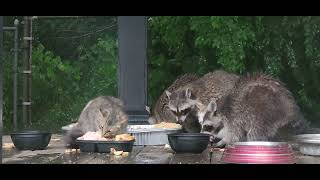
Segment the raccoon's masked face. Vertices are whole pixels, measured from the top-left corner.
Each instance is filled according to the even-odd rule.
[[[206,111],[204,114],[204,115],[201,120],[199,118],[199,121],[201,125],[201,133],[205,133],[211,135],[210,141],[219,140],[223,139],[224,137],[224,132],[226,128],[224,125],[222,118],[222,117],[216,114],[217,106],[215,102],[216,101],[211,101],[207,107]]]
[[[167,96],[169,100],[167,107],[168,105],[168,107],[175,116],[176,117],[176,121],[180,124],[182,124],[188,115],[195,106],[196,102],[196,98],[195,97],[192,93],[190,89],[185,89],[187,90],[179,90],[175,92],[171,93],[168,91],[166,91]]]

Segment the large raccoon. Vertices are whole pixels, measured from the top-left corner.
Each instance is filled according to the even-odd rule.
[[[290,131],[293,133],[300,133],[307,129],[309,124],[304,118],[291,93],[286,89],[284,84],[281,82],[261,73],[250,75],[246,75],[239,79],[231,93],[224,99],[224,104],[216,104],[214,100],[208,105],[202,126],[202,132],[211,134],[216,138],[221,140],[215,145],[222,147],[231,143],[239,141],[266,141],[276,139],[281,129],[286,127],[295,131]]]
[[[91,131],[96,132],[98,131],[102,133],[102,136],[108,138],[113,137],[118,134],[125,133],[128,122],[128,118],[126,114],[123,109],[123,102],[119,99],[114,97],[108,96],[100,96],[88,102],[84,109],[82,111],[79,117],[77,125],[73,127],[67,135],[66,134],[65,141],[67,145],[74,146],[74,142],[78,137],[82,136],[87,132]]]
[[[221,104],[220,100],[227,95],[231,91],[239,77],[239,76],[220,70],[216,70],[216,71],[208,73],[202,77],[197,80],[182,87],[174,91],[166,91],[169,100],[168,107],[175,116],[177,122],[182,123],[188,116],[189,112],[193,111],[196,112],[196,116],[201,124],[202,122],[205,110],[211,99],[216,99]]]
[[[174,115],[170,110],[168,107],[168,102],[169,100],[166,93],[164,91],[161,96],[158,99],[154,106],[152,116],[149,120],[150,125],[151,124],[154,124],[159,123],[164,121],[167,122],[176,122],[176,119]],[[179,88],[188,84],[200,78],[199,77],[199,76],[195,74],[184,74],[177,78],[166,90],[167,91],[174,91]]]

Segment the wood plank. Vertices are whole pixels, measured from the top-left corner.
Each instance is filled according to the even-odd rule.
[[[136,156],[138,154],[142,151],[144,147],[142,146],[134,146],[132,152],[131,151],[127,157],[125,157],[112,155],[109,153],[98,153],[94,155],[94,159],[93,159],[88,162],[88,164],[130,164]]]
[[[164,146],[147,146],[133,159],[132,163],[135,164],[169,164],[173,155],[173,151],[169,149],[164,148]]]
[[[95,153],[90,153],[78,152],[76,153],[66,153],[62,154],[57,158],[49,162],[49,164],[88,164],[89,161],[95,158]]]
[[[22,164],[28,163],[26,164],[34,163],[38,164],[39,163],[47,163],[60,154],[64,153],[65,149],[64,145],[62,141],[62,136],[60,135],[52,135],[52,137],[50,143],[46,149],[45,150],[29,151],[20,151],[15,148],[16,147],[10,148],[5,148],[5,150],[3,153],[3,163],[24,163]],[[4,145],[8,144],[12,144],[12,142],[10,136],[4,136],[3,143],[4,141]]]
[[[174,153],[171,162],[170,160],[170,164],[210,164],[210,147],[208,147],[208,148],[201,153],[202,154],[186,153]]]
[[[11,154],[7,157],[4,157],[3,159],[3,163],[7,163],[23,161],[27,161],[27,163],[32,163],[33,160],[39,161],[35,159],[46,159],[45,157],[48,157],[48,160],[51,160],[51,158],[63,153],[64,151],[64,149],[48,148],[49,149],[38,151],[21,151],[15,150],[9,151],[4,155]],[[45,160],[44,161],[45,164]]]
[[[27,156],[15,158],[13,158],[9,161],[6,161],[3,163],[8,164],[47,164],[54,159],[55,159],[61,155],[58,153],[56,154],[40,154],[33,156]]]
[[[202,154],[184,153],[174,153],[172,160],[171,159],[170,164],[222,164],[222,162],[220,162],[223,152],[219,151],[220,150],[214,151],[212,151],[211,155],[210,152],[211,147],[208,147],[208,148],[201,153]]]
[[[213,151],[210,164],[223,164],[225,163],[221,162],[221,157],[222,159],[223,152],[219,151]]]
[[[297,156],[296,154],[297,159],[296,164],[320,164],[320,157],[314,156],[305,155],[300,153],[301,152],[296,152]]]

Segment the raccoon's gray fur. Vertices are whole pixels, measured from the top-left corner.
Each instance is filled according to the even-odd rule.
[[[213,100],[208,106],[202,126],[202,132],[206,133],[210,133],[217,138],[222,139],[216,146],[222,146],[239,141],[263,141],[272,140],[280,134],[280,130],[286,127],[293,130],[292,133],[300,133],[304,131],[309,127],[309,123],[304,118],[292,95],[281,82],[261,73],[244,76],[239,79],[231,93],[228,96],[224,98],[224,103],[220,104],[216,104]]]
[[[149,120],[150,125],[151,124],[154,124],[162,122],[176,122],[175,116],[174,115],[169,109],[167,105],[169,100],[165,92],[163,92],[161,96],[160,96],[155,104],[155,105],[152,112],[152,116]],[[199,76],[195,74],[185,74],[180,76],[165,90],[170,91],[174,91],[179,88],[188,84],[200,78],[199,77]]]
[[[125,133],[128,122],[128,118],[126,114],[123,109],[123,102],[119,99],[114,97],[108,96],[100,96],[88,102],[84,109],[82,111],[79,117],[77,125],[71,129],[69,133],[66,135],[65,140],[66,144],[70,145],[74,145],[74,141],[79,137],[90,131],[95,132],[100,131],[104,137],[113,137],[118,134]]]
[[[220,103],[221,99],[230,93],[239,77],[239,76],[221,70],[217,70],[206,74],[204,76],[193,82],[186,85],[172,92],[166,90],[166,93],[169,99],[168,107],[175,116],[178,122],[181,123],[185,120],[188,115],[188,112],[192,111],[192,110],[196,112],[197,118],[199,118],[199,122],[202,123],[202,121],[205,111],[204,111],[207,106],[212,99],[216,99]]]
[[[182,125],[182,128],[183,132],[188,133],[200,133],[201,131],[201,125],[198,120],[196,113],[197,112],[191,111],[193,112],[190,112],[184,121],[181,125]]]

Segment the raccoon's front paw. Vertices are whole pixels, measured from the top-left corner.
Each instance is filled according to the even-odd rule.
[[[210,141],[211,143],[216,144],[222,140],[222,139],[211,135],[210,137]]]
[[[224,148],[225,147],[227,143],[223,140],[223,139],[218,142],[219,143],[213,144],[213,147],[218,148]]]
[[[116,136],[111,132],[109,130],[108,132],[104,134],[104,138],[110,139]]]

